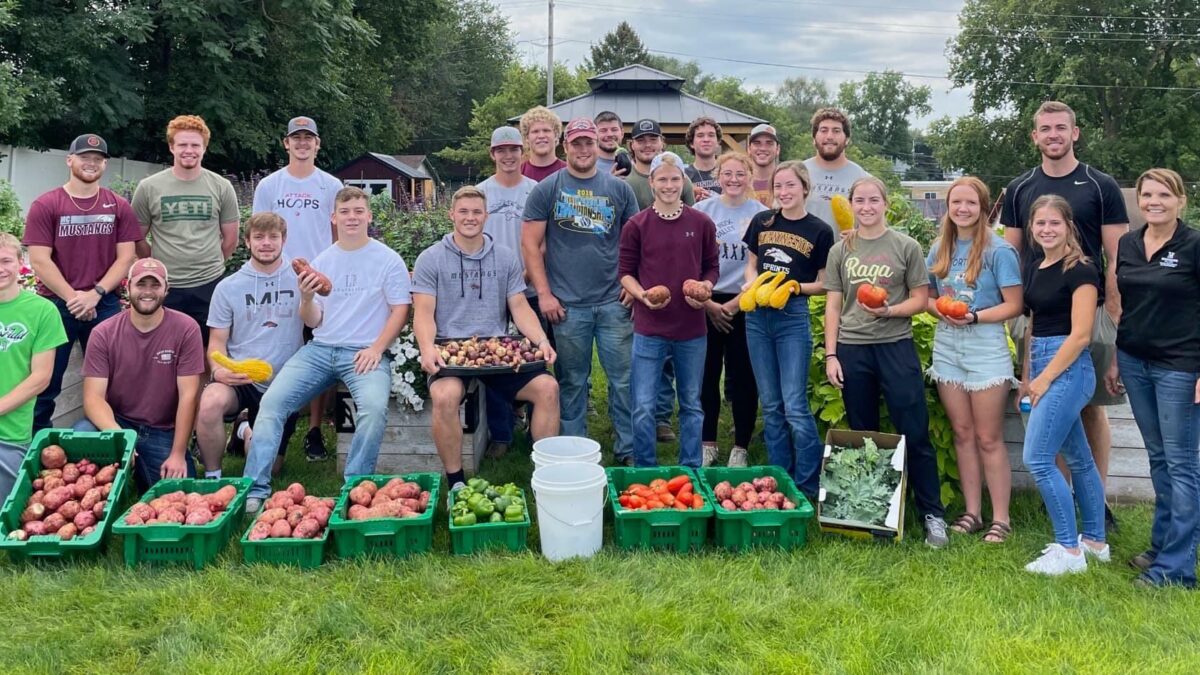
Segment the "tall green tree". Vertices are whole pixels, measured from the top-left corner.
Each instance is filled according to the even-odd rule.
[[[1193,0],[1096,0],[1083,4],[1066,0],[1042,0],[1034,13],[1019,0],[968,0],[959,16],[960,32],[949,44],[950,74],[957,86],[971,87],[974,110],[978,113],[998,109],[1012,109],[1026,129],[1032,129],[1032,114],[1044,99],[1067,102],[1076,112],[1082,132],[1080,155],[1086,160],[1124,180],[1131,180],[1149,166],[1172,166],[1194,180],[1200,175],[1200,5]]]
[[[628,22],[622,20],[613,30],[607,33],[591,48],[589,57],[585,60],[584,67],[596,75],[637,63],[649,64],[650,56],[641,38]]]
[[[824,80],[799,76],[784,79],[774,97],[774,101],[786,111],[789,117],[795,120],[797,124],[803,128],[810,128],[810,121],[814,113],[820,108],[833,105],[834,101]]]
[[[812,148],[806,122],[802,125],[788,114],[785,108],[776,102],[771,92],[759,88],[747,89],[741,79],[727,76],[713,79],[705,86],[702,97],[710,101],[768,121],[776,128],[779,138],[782,159],[802,159],[808,157]]]
[[[846,81],[840,86],[837,102],[852,121],[852,138],[856,144],[869,144],[886,156],[903,158],[910,155],[912,139],[909,126],[911,118],[931,113],[929,87],[912,85],[897,72],[888,70],[879,73],[870,73],[862,81]]]
[[[963,171],[984,180],[992,190],[994,196],[998,196],[1000,189],[1013,177],[1026,170],[1038,161],[1038,154],[1030,139],[1032,123],[1011,115],[991,116],[973,114],[957,118],[943,117],[932,122],[924,137],[939,165],[947,169]]]

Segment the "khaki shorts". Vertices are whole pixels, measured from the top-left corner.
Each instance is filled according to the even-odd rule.
[[[1096,375],[1096,387],[1092,397],[1087,405],[1094,406],[1111,406],[1124,404],[1127,399],[1126,394],[1112,395],[1105,389],[1104,378],[1115,356],[1117,327],[1101,305],[1097,310],[1089,349]],[[1009,321],[1010,333],[1018,345],[1017,354],[1017,373],[1021,372],[1024,355],[1023,341],[1029,319],[1026,315],[1021,315]]]

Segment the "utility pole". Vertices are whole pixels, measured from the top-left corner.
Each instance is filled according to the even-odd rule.
[[[554,94],[553,96],[554,85],[554,0],[548,0],[548,34],[547,57],[547,82],[546,103],[547,107],[553,105],[554,101]]]

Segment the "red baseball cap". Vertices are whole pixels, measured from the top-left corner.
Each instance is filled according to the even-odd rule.
[[[590,118],[583,117],[573,119],[569,122],[565,130],[565,141],[569,143],[573,139],[580,136],[586,136],[594,139],[598,139],[598,131],[596,125]]]
[[[136,284],[141,278],[148,276],[153,276],[166,286],[168,275],[165,265],[160,261],[156,259],[147,257],[139,259],[132,265],[129,274],[129,283],[132,285]]]

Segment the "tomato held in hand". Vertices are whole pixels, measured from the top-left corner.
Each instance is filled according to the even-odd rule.
[[[876,308],[883,307],[887,301],[888,294],[886,289],[870,284],[863,284],[858,286],[856,293],[857,301],[867,307],[872,308]]]
[[[943,295],[938,297],[935,306],[938,312],[947,317],[957,319],[964,319],[969,312],[969,306],[965,301],[959,300],[949,295]]]

